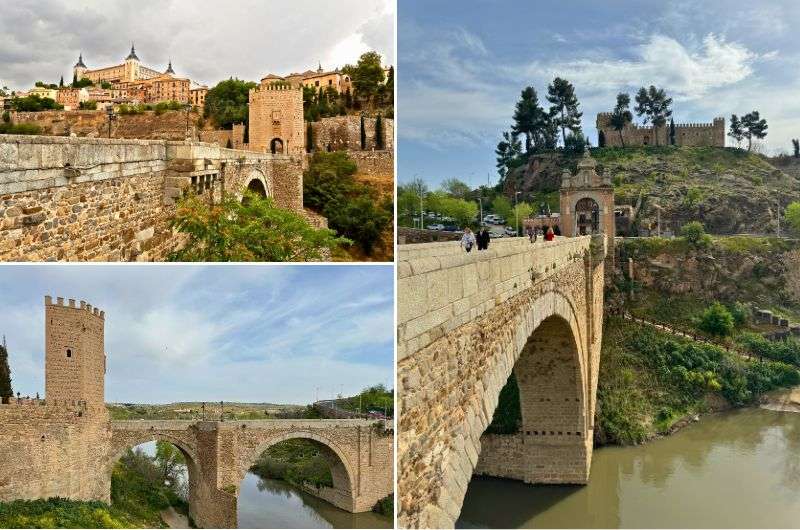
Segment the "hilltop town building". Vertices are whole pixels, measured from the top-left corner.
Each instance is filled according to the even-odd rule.
[[[597,114],[596,124],[598,135],[603,138],[605,147],[618,147],[625,146],[665,145],[670,145],[670,124],[658,128],[642,126],[634,124],[628,124],[621,132],[614,129],[610,126],[611,113],[607,112]],[[678,146],[706,146],[725,147],[725,118],[717,117],[710,123],[675,123],[674,144]]]
[[[86,78],[96,85],[107,83],[111,85],[111,99],[119,102],[156,103],[164,101],[174,101],[200,106],[204,105],[207,88],[199,85],[192,86],[192,82],[189,78],[177,77],[170,61],[166,70],[162,72],[150,67],[142,65],[133,45],[130,52],[122,64],[91,70],[86,67],[81,54],[73,70],[74,77],[78,79]]]

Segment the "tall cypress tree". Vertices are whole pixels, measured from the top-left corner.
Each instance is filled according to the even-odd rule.
[[[366,149],[366,140],[365,121],[363,113],[361,116],[360,125],[360,137],[361,149],[364,150]]]
[[[376,119],[375,128],[375,140],[376,150],[383,150],[384,148],[383,130],[382,119],[380,114],[378,114]]]
[[[0,401],[6,402],[13,396],[13,392],[11,384],[11,377],[7,351],[5,344],[5,340],[3,340],[3,344],[0,344]]]
[[[670,145],[674,146],[676,143],[676,130],[674,122],[674,121],[671,117],[670,122],[670,128],[669,135]]]
[[[311,153],[313,149],[313,136],[312,138],[313,131],[311,122],[308,122],[307,126],[306,137],[306,149],[308,153]]]

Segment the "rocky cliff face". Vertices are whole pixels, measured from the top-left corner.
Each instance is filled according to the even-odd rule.
[[[781,168],[774,167],[765,156],[730,148],[698,147],[641,147],[637,148],[600,148],[592,150],[592,155],[598,162],[598,173],[608,173],[614,184],[616,204],[636,206],[635,218],[629,235],[648,235],[655,232],[660,208],[661,232],[677,233],[682,225],[693,220],[701,221],[709,233],[726,235],[740,233],[775,234],[778,226],[777,213],[794,200],[800,200],[800,162],[781,160]],[[526,165],[511,172],[506,180],[506,189],[512,196],[515,188],[527,195],[559,189],[561,171],[566,167],[574,172],[575,159],[555,152],[532,156]]]

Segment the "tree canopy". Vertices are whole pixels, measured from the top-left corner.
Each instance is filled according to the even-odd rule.
[[[672,116],[671,104],[673,100],[667,96],[665,90],[657,88],[651,84],[649,88],[641,87],[636,96],[636,105],[635,110],[638,116],[644,117],[644,124],[651,123],[654,127],[655,144],[659,146],[658,133],[658,129],[666,125],[666,120]]]
[[[248,123],[249,117],[248,112],[249,90],[256,87],[257,83],[231,78],[219,83],[208,91],[205,102],[204,112],[206,117],[210,117],[218,127],[229,129],[236,123]]]
[[[616,104],[609,121],[612,128],[618,132],[622,147],[625,147],[624,138],[622,130],[633,121],[633,116],[629,108],[630,102],[630,96],[626,93],[618,93],[616,100]]]
[[[385,74],[382,65],[382,58],[380,54],[374,51],[370,51],[361,55],[356,65],[343,67],[343,71],[349,75],[355,90],[356,97],[367,102],[373,101],[385,79]]]
[[[8,360],[8,353],[4,345],[0,343],[0,397],[3,401],[13,396],[13,390],[11,384],[11,377],[10,368]]]
[[[554,124],[561,129],[563,142],[566,147],[567,137],[566,130],[570,130],[574,134],[581,133],[580,121],[583,113],[578,110],[579,103],[575,93],[574,86],[567,80],[557,76],[548,87],[548,91],[547,100],[551,103],[550,114],[553,118]]]

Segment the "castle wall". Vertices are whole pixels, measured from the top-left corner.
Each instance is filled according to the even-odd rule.
[[[352,152],[361,150],[361,116],[339,116],[337,117],[324,118],[316,122],[311,122],[313,149],[319,151],[333,151],[344,150]],[[384,144],[384,150],[394,151],[394,119],[382,118],[382,124]],[[365,151],[372,151],[376,149],[376,143],[375,128],[376,118],[364,118],[364,127],[366,139]]]
[[[0,260],[13,261],[145,261],[162,260],[183,241],[168,225],[175,211],[175,200],[187,191],[208,194],[218,200],[224,187],[226,192],[240,194],[255,171],[280,207],[302,212],[302,160],[283,155],[265,155],[221,148],[206,144],[136,140],[85,139],[35,136],[0,136]]]
[[[725,118],[715,118],[712,123],[675,123],[675,145],[697,147],[706,146],[725,147]],[[629,124],[622,131],[625,146],[656,145],[656,132],[654,127],[647,127]],[[600,113],[597,117],[596,124],[598,132],[602,131],[605,138],[605,147],[622,147],[622,142],[619,131],[614,130],[609,124],[610,113]],[[657,128],[658,145],[669,145],[669,125]]]

